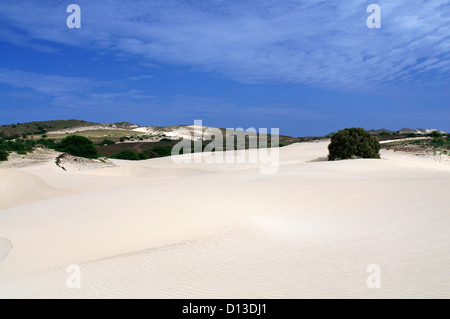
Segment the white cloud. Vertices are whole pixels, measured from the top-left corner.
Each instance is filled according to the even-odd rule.
[[[144,105],[154,97],[138,90],[124,88],[119,82],[107,81],[100,81],[89,78],[79,77],[72,77],[20,71],[0,68],[0,82],[11,86],[15,88],[20,89],[19,94],[13,91],[8,94],[20,98],[24,98],[28,96],[32,96],[49,99],[52,105],[61,107],[62,106],[72,108],[95,108],[124,106],[132,104],[139,105]]]
[[[0,69],[0,82],[5,83],[17,88],[21,88],[30,89],[39,93],[52,96],[58,96],[73,92],[81,92],[86,91],[92,88],[98,87],[100,83],[88,78],[74,77],[66,77],[55,75],[51,75],[39,73],[26,72],[6,69]]]
[[[0,5],[0,16],[10,28],[29,38],[31,44],[43,40],[90,49],[114,52],[122,56],[139,57],[147,63],[166,63],[185,66],[243,82],[293,82],[317,86],[349,89],[383,85],[387,83],[416,81],[419,73],[435,72],[448,82],[450,54],[449,41],[450,31],[450,5],[447,0],[417,0],[377,1],[382,10],[382,29],[368,29],[366,25],[367,13],[366,8],[370,1],[350,0],[343,3],[292,0],[218,1],[195,0],[191,1],[158,0],[152,1],[137,0],[132,2],[115,0],[103,1],[78,0],[82,10],[82,29],[70,30],[65,26],[66,12],[62,1],[48,1],[44,4],[33,1],[13,1],[3,0]],[[0,31],[0,38],[8,42],[12,34],[7,36]]]

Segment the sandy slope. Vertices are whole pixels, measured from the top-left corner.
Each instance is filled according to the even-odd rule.
[[[45,199],[66,195],[72,193],[63,189],[52,187],[47,184],[36,175],[11,169],[0,169],[0,209],[8,208]]]
[[[170,297],[215,298],[384,297],[450,297],[450,164],[387,151],[381,160],[358,160],[334,162],[319,161],[327,155],[326,143],[304,143],[280,149],[280,169],[276,175],[260,175],[259,164],[175,164],[168,158],[138,162],[115,161],[119,167],[73,172],[64,172],[51,163],[36,167],[1,172],[1,203],[7,203],[0,212],[0,255],[8,253],[0,264],[0,297],[138,297],[163,298]],[[382,287],[377,291],[366,287],[366,267],[371,264],[380,265],[382,273]],[[71,264],[80,264],[82,277],[82,289],[68,289],[66,267]]]
[[[4,238],[0,238],[0,262],[7,256],[9,252],[12,248],[12,245],[9,240],[8,240]]]

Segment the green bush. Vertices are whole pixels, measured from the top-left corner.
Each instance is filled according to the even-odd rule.
[[[442,136],[438,137],[434,137],[432,141],[430,142],[431,144],[432,145],[436,147],[444,147],[446,143],[446,142]]]
[[[20,152],[20,154],[25,154],[28,152],[32,152],[35,145],[35,142],[32,140],[23,140],[17,139],[19,140],[12,141],[8,141],[4,143],[2,148],[5,150],[15,152]]]
[[[8,152],[7,152],[4,150],[0,150],[0,161],[7,161],[8,159]]]
[[[0,161],[7,161],[9,153],[12,152],[16,152],[16,153],[24,155],[28,153],[28,152],[32,152],[35,145],[35,142],[32,140],[23,140],[19,139],[13,140],[6,140],[2,138],[0,138]]]
[[[144,155],[145,154],[135,152],[131,150],[124,150],[110,157],[115,159],[130,160],[144,160],[148,158]]]
[[[167,146],[156,146],[151,149],[151,151],[156,153],[161,157],[171,156],[172,148],[173,147]]]
[[[143,153],[147,158],[148,159],[157,158],[161,156],[157,153],[153,151],[149,150],[145,150]]]
[[[55,148],[57,144],[56,144],[54,139],[40,139],[36,141],[37,146],[38,145],[40,145],[44,146],[48,148]]]
[[[445,148],[450,149],[450,139],[441,135],[442,136],[437,137],[434,137],[430,142],[431,145],[438,148]]]
[[[336,158],[343,159],[348,159],[360,157],[361,158],[380,158],[379,152],[380,150],[380,144],[376,138],[362,128],[346,128],[333,135],[331,139],[331,143],[328,147],[329,151],[329,160],[335,160]]]
[[[440,131],[435,131],[431,132],[430,134],[427,134],[431,137],[436,138],[442,137],[442,135]]]
[[[65,152],[73,156],[77,156],[91,159],[98,158],[99,154],[92,141],[85,137],[72,135],[63,139],[60,143],[56,145],[55,149],[61,152]]]
[[[137,153],[139,154],[139,160],[145,160],[149,158],[144,154],[142,153]]]
[[[105,139],[97,145],[101,146],[108,145],[112,145],[117,144],[114,141],[106,139]]]

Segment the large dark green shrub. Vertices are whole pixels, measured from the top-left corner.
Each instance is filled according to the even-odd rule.
[[[172,148],[171,146],[156,146],[151,149],[151,151],[156,153],[161,157],[171,156]]]
[[[32,140],[24,140],[20,139],[12,140],[5,140],[4,138],[0,138],[0,161],[6,161],[10,152],[15,152],[19,154],[27,154],[28,152],[32,152],[35,145],[35,142]]]
[[[72,135],[63,139],[60,143],[56,145],[55,149],[61,152],[65,152],[73,156],[76,156],[93,159],[99,157],[99,154],[92,141],[85,137]]]
[[[332,136],[331,143],[328,147],[329,151],[329,160],[358,158],[356,157],[365,158],[380,158],[379,152],[380,150],[380,145],[378,140],[362,128],[349,128],[342,130]]]
[[[138,153],[139,157],[139,160],[145,160],[149,158],[144,154],[142,153]]]
[[[44,146],[48,148],[55,148],[57,145],[54,139],[40,139],[36,141],[36,144],[39,145]]]
[[[143,160],[148,159],[144,154],[135,152],[131,150],[124,150],[110,157],[115,159],[130,160]]]
[[[149,150],[145,150],[144,152],[143,150],[143,154],[147,157],[147,159],[157,158],[161,156],[157,153],[153,151]]]
[[[4,150],[0,150],[0,161],[7,161],[8,157],[8,152],[7,152]]]
[[[35,145],[35,142],[32,140],[26,140],[16,139],[18,140],[10,141],[12,140],[8,141],[2,143],[2,149],[6,151],[14,152],[18,152],[20,154],[25,154],[28,152],[32,152]]]

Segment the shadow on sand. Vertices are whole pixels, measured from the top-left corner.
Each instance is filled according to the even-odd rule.
[[[307,162],[328,162],[328,157],[321,157],[314,159]]]
[[[0,236],[0,262],[2,262],[6,257],[12,248],[13,246],[9,240],[4,238],[1,238]]]

